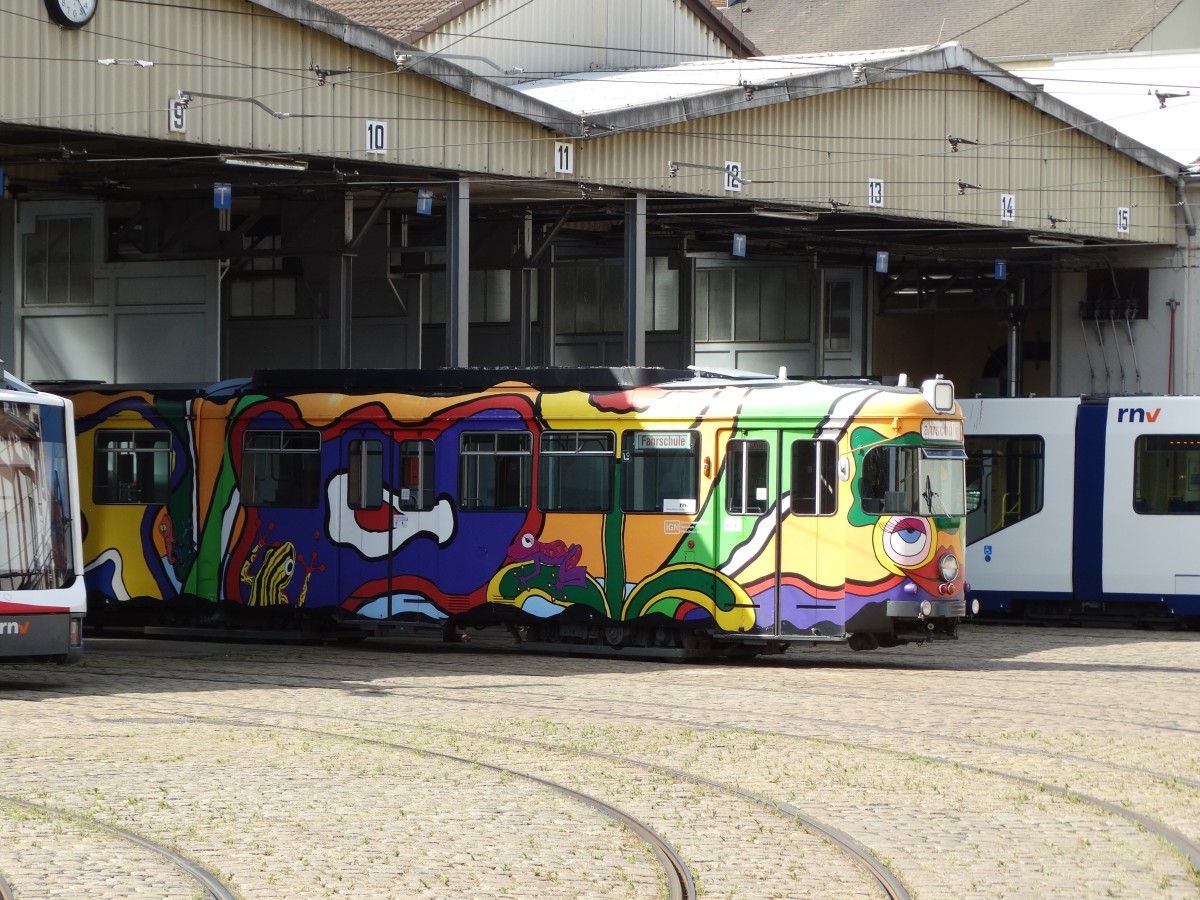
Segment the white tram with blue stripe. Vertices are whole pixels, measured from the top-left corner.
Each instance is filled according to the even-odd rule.
[[[1200,624],[1200,398],[1138,395],[1097,398],[990,398],[961,400],[968,453],[967,570],[972,573],[968,599],[978,601],[981,614],[1048,621],[1119,620],[1141,624],[1167,623]]]

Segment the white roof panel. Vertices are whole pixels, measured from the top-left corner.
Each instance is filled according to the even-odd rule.
[[[915,47],[883,50],[717,60],[648,69],[586,72],[565,75],[514,85],[515,89],[525,95],[581,115],[591,114],[647,105],[747,85],[759,87],[792,78],[815,75],[823,71],[851,67],[859,63],[878,65],[881,60],[904,58],[914,53],[926,51],[929,47]]]
[[[1024,67],[1016,63],[1009,63],[1014,73],[1032,83],[1042,85],[1046,92],[1181,163],[1191,164],[1200,156],[1200,92],[1192,89],[1200,83],[1200,53],[1152,54],[1109,54],[1058,59],[1049,65]]]

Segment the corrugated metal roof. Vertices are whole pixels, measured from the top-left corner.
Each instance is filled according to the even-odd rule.
[[[515,86],[520,93],[582,115],[593,114],[696,96],[706,93],[751,85],[760,88],[783,80],[850,68],[860,63],[873,64],[892,59],[900,59],[925,48],[899,48],[894,49],[708,61],[632,71],[604,71],[586,72],[529,82]]]
[[[1157,0],[1154,4],[1112,0],[884,0],[875,3],[860,0],[753,0],[752,4],[740,3],[719,11],[747,34],[763,53],[772,55],[907,45],[931,46],[953,40],[988,58],[1122,50],[1130,50],[1178,7],[1182,0]]]
[[[417,43],[428,34],[452,21],[485,1],[483,0],[364,0],[321,0],[321,5],[354,21],[410,43]],[[736,23],[714,10],[709,0],[680,0],[710,30],[737,55],[756,55],[760,51],[737,27]],[[563,3],[569,0],[550,0],[556,3]],[[586,4],[589,0],[574,0]]]
[[[852,91],[856,86],[889,82],[922,74],[962,72],[1005,92],[1076,130],[1166,174],[1179,171],[1178,161],[1040,89],[953,42],[933,48],[903,48],[704,62],[635,71],[587,72],[518,85],[515,90],[532,100],[576,114],[594,134],[642,131],[763,106],[790,103],[823,94]]]

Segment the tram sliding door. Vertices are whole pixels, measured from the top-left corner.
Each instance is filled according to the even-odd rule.
[[[842,639],[845,634],[845,579],[847,563],[844,545],[844,522],[837,516],[838,490],[838,446],[836,440],[809,438],[786,432],[781,437],[782,482],[785,494],[781,497],[780,552],[778,579],[780,633],[784,635],[804,635],[819,639]]]
[[[352,429],[345,441],[344,487],[338,516],[330,514],[330,539],[340,547],[338,575],[341,598],[361,616],[373,619],[419,623],[440,617],[423,586],[436,583],[437,549],[442,518],[433,498],[433,442],[416,435],[400,442],[372,428]]]
[[[390,582],[390,567],[393,547],[392,524],[394,513],[387,486],[394,483],[396,461],[392,443],[375,428],[359,427],[350,431],[342,445],[345,454],[342,471],[342,490],[331,492],[330,503],[339,513],[330,517],[329,538],[337,547],[337,573],[340,598],[369,618],[388,618],[387,586]]]
[[[739,429],[726,434],[725,451],[726,472],[723,523],[716,537],[725,573],[744,586],[756,606],[756,633],[775,636],[804,635],[835,638],[844,634],[844,577],[832,578],[825,572],[839,568],[845,560],[836,545],[837,447],[834,441],[809,439],[772,429]]]

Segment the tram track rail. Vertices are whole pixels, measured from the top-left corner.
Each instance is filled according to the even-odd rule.
[[[1135,722],[1125,722],[1124,707],[1083,706],[1052,696],[1043,704],[1027,689],[1021,692],[1030,702],[1020,726],[1007,730],[986,689],[974,695],[951,687],[934,695],[945,708],[977,708],[984,715],[980,731],[938,732],[879,716],[821,716],[837,696],[870,700],[844,665],[833,666],[834,677],[814,683],[817,693],[803,696],[804,712],[787,703],[784,682],[758,683],[744,676],[755,666],[722,666],[710,681],[733,680],[700,722],[684,691],[645,691],[654,670],[579,666],[579,661],[540,667],[515,666],[512,653],[425,661],[406,656],[401,665],[380,667],[378,657],[359,663],[354,652],[312,657],[305,653],[272,661],[270,668],[234,657],[214,664],[199,654],[172,674],[121,664],[92,663],[92,673],[107,682],[106,693],[150,692],[132,716],[96,720],[121,725],[221,725],[273,729],[293,723],[298,734],[309,732],[348,741],[366,741],[473,766],[482,762],[494,772],[549,785],[559,781],[556,772],[589,773],[595,784],[604,766],[573,767],[537,750],[595,758],[645,770],[741,798],[793,820],[843,854],[838,828],[820,829],[824,822],[850,823],[842,833],[853,848],[864,835],[887,863],[873,890],[886,897],[904,897],[904,883],[897,877],[898,890],[884,886],[889,875],[916,876],[915,886],[928,885],[922,869],[908,870],[915,859],[902,842],[885,838],[885,830],[868,827],[860,815],[840,818],[849,809],[845,796],[824,798],[811,811],[786,803],[809,795],[794,788],[774,800],[773,780],[752,769],[723,767],[721,759],[747,759],[747,749],[763,747],[772,757],[822,760],[820,766],[851,758],[863,760],[864,769],[885,770],[888,755],[923,778],[954,783],[976,775],[972,789],[997,798],[1024,797],[1034,822],[1058,823],[1057,835],[1103,834],[1108,816],[1120,835],[1145,834],[1129,839],[1156,873],[1172,873],[1159,884],[1165,896],[1176,896],[1181,881],[1200,886],[1200,848],[1194,815],[1183,813],[1200,784],[1185,765],[1176,773],[1153,767],[1162,755],[1145,749],[1178,743],[1165,735],[1193,733],[1191,716],[1181,714],[1166,721],[1158,739],[1088,745],[1069,742],[1056,749],[1056,726],[1072,735],[1074,725],[1058,726],[1063,714],[1097,712],[1088,719],[1095,734],[1137,734],[1137,720],[1156,715],[1155,705],[1143,705]],[[626,754],[613,735],[644,735],[647,749],[673,747],[675,729],[680,729],[681,749],[653,762]],[[48,681],[36,691],[43,697],[88,695],[88,686],[57,678],[61,691]],[[885,821],[920,799],[910,792],[906,798],[879,799]],[[569,679],[587,675],[589,685],[585,715],[575,716],[578,700]],[[697,687],[710,683],[703,666],[681,670]],[[657,816],[640,813],[640,821],[672,840],[671,825],[664,831]],[[565,789],[594,794],[586,777],[572,775]],[[632,693],[607,676],[627,673],[642,687]],[[315,701],[272,703],[275,689]],[[454,727],[455,720],[495,723],[482,731]],[[926,710],[923,719],[936,729],[941,705]],[[179,688],[160,693],[149,683],[166,678]],[[519,760],[515,767],[490,765],[496,755]],[[500,743],[528,746],[529,752],[511,753],[499,749]],[[253,692],[240,698],[219,696],[231,688]],[[404,742],[382,741],[370,735],[390,733]],[[553,742],[529,740],[540,731],[553,737]],[[604,723],[600,732],[589,732],[586,721]],[[622,775],[628,784],[637,786],[636,776]],[[932,676],[940,668],[935,660],[927,669]],[[1036,830],[1023,838],[1031,847]],[[746,771],[748,780],[728,773]],[[964,822],[974,821],[967,807]]]
[[[281,725],[245,718],[247,713],[274,714],[278,711],[205,702],[200,705],[212,711],[212,716],[196,715],[194,703],[187,704],[192,711],[188,715],[174,717],[174,721],[277,730],[378,746],[487,770],[504,776],[520,778],[587,806],[628,829],[655,855],[662,871],[668,900],[697,900],[696,881],[679,852],[650,826],[615,805],[557,782],[509,767],[438,750],[370,737],[291,724]],[[428,730],[475,739],[487,739],[573,756],[613,762],[695,784],[738,797],[799,824],[809,832],[827,842],[864,873],[879,895],[887,900],[911,900],[911,894],[897,875],[871,851],[845,832],[809,814],[792,804],[691,772],[630,757],[537,741],[456,729],[432,728]]]
[[[741,797],[755,804],[775,811],[802,824],[806,829],[828,841],[869,875],[884,897],[890,900],[911,900],[911,895],[897,876],[869,850],[845,833],[808,815],[793,805],[759,795],[732,785],[675,768],[658,765],[630,757],[555,745],[551,743],[451,729],[433,729],[474,738],[486,738],[561,753],[615,762],[698,784]],[[269,726],[301,731],[305,733],[381,745],[475,766],[507,775],[523,778],[588,804],[634,831],[655,852],[668,876],[668,892],[670,900],[694,900],[695,882],[681,857],[651,829],[614,806],[560,784],[510,768],[432,750],[342,733],[290,726]],[[238,720],[221,720],[225,723],[247,724]]]
[[[269,727],[378,745],[488,770],[501,775],[523,779],[587,806],[631,831],[650,849],[660,864],[669,900],[696,900],[696,884],[690,869],[677,850],[654,830],[639,819],[612,804],[554,781],[536,776],[508,767],[443,752],[374,739],[358,738],[344,734],[290,726],[264,726],[260,723],[250,723],[251,727]],[[235,723],[243,726],[248,723],[235,720],[225,720],[223,724]]]
[[[1195,876],[1200,880],[1200,844],[1163,822],[1116,803],[1042,780],[1018,775],[989,767],[964,763],[958,760],[921,753],[916,755],[930,763],[976,772],[980,774],[1007,780],[1059,796],[1072,802],[1083,803],[1112,815],[1123,818],[1139,826],[1174,848],[1188,861]],[[1153,778],[1164,783],[1178,783],[1200,788],[1200,782],[1121,765],[1121,771]],[[727,725],[721,725],[721,730],[739,730],[750,736],[768,735],[803,740],[803,736]],[[881,748],[873,745],[822,738],[823,743],[834,743],[847,748],[881,752]],[[1051,759],[1066,761],[1071,758],[1066,755],[1034,750],[1027,748],[1013,748],[1030,755],[1036,754]],[[693,726],[697,730],[709,730],[704,726]],[[942,736],[943,741],[955,739]],[[1094,765],[1108,765],[1090,761]],[[846,723],[836,723],[844,728]]]
[[[0,803],[42,815],[51,818],[69,821],[79,827],[101,831],[118,837],[123,841],[150,852],[186,875],[199,887],[205,900],[238,900],[238,895],[215,874],[179,852],[131,831],[104,823],[78,813],[35,803],[6,795],[0,795]],[[4,877],[0,875],[0,900],[19,900],[19,896]]]
[[[857,670],[863,667],[889,669],[894,667],[903,672],[929,671],[929,661],[939,671],[949,666],[944,660],[928,661],[916,657],[905,659],[879,657],[875,663],[865,657],[856,657],[852,662],[803,656],[801,651],[789,657],[768,657],[744,661],[716,660],[697,663],[698,667],[725,666],[765,670],[806,668],[825,670],[831,666],[836,671]],[[1167,723],[1135,704],[1104,707],[1113,714],[1106,715],[1054,712],[1057,720],[1067,716],[1076,721],[1099,724],[1112,723],[1128,724],[1136,719],[1138,727],[1188,735],[1200,735],[1200,725],[1194,728]],[[445,645],[438,643],[415,642],[402,649],[426,653],[436,658],[461,658],[464,666],[457,674],[476,673],[478,658],[504,660],[522,656],[520,647],[483,647],[476,645]],[[351,663],[343,659],[338,664],[340,669],[357,668],[366,673],[374,671],[378,655],[389,654],[392,649],[362,645],[353,648],[352,653],[363,652],[369,662]],[[968,692],[942,689],[938,699],[944,703],[970,705],[979,699],[979,688]],[[1029,706],[989,695],[987,707],[989,711],[1026,715]],[[321,675],[292,674],[290,686],[326,682]],[[871,702],[878,698],[859,692],[850,691],[838,693],[839,703],[849,699]],[[768,686],[759,686],[754,689],[758,696],[787,695]],[[244,684],[233,677],[210,671],[210,677],[219,682],[223,677],[231,684]],[[1113,670],[1142,671],[1144,667],[1131,664],[1109,666]],[[230,644],[231,652],[235,654],[245,644]],[[568,657],[577,662],[596,657]],[[1045,704],[1048,698],[1038,697],[1038,703]],[[139,677],[154,677],[139,672]],[[613,661],[630,662],[613,657]]]
[[[1172,826],[1119,804],[1042,780],[1018,775],[998,769],[964,763],[955,759],[928,754],[918,754],[921,759],[936,765],[966,770],[1030,787],[1132,822],[1173,848],[1187,861],[1195,877],[1200,878],[1200,845]],[[570,746],[544,745],[558,751],[612,759],[670,774],[743,796],[757,803],[772,806],[802,822],[809,829],[824,836],[870,873],[887,897],[907,897],[901,882],[869,852],[852,840],[842,843],[837,830],[791,806],[680,770]],[[767,736],[797,740],[819,740],[802,735],[722,723],[716,726],[688,725],[696,731],[738,731],[750,736]],[[1114,767],[1104,761],[1082,760],[1087,765],[1115,768],[1165,783],[1196,783],[1163,773],[1126,766]],[[886,752],[886,748],[859,742],[821,738],[820,742],[863,751]],[[1072,761],[1069,755],[1020,747],[1004,748],[1026,755],[1036,755],[1050,760]],[[610,712],[610,716],[637,721],[664,722],[662,716],[649,713]],[[493,734],[486,735],[455,729],[445,729],[459,734],[517,743],[535,743]],[[944,742],[998,747],[954,736],[937,735]],[[461,702],[462,697],[442,694],[437,699],[441,702]],[[851,728],[846,722],[812,723]],[[900,734],[912,733],[902,729],[892,729]],[[354,738],[338,732],[330,732],[344,738]],[[592,695],[593,701],[606,699]]]
[[[1136,824],[1171,846],[1187,859],[1195,876],[1200,880],[1200,844],[1169,825],[1125,806],[1042,780],[1013,774],[1002,770],[920,752],[920,758],[938,765],[963,769],[1029,786],[1074,802],[1083,803]],[[1085,760],[1065,754],[1020,747],[1009,747],[938,734],[940,740],[952,743],[966,743],[1054,760],[1104,767],[1156,780],[1165,784],[1179,784],[1200,788],[1200,781],[1128,766],[1115,766],[1103,761]],[[734,725],[725,723],[718,726],[688,725],[696,731],[739,731],[749,736],[770,736],[800,740],[817,740],[806,736]],[[886,752],[877,745],[835,739],[819,738],[822,743],[836,744],[846,748],[876,752]],[[626,713],[625,717],[643,721],[663,722],[660,716],[636,716]],[[842,728],[853,727],[844,722],[818,722],[813,724],[837,726]],[[901,734],[914,734],[910,731],[896,729]],[[879,730],[879,726],[871,725],[872,730]]]
[[[842,720],[834,720],[806,717],[805,722],[825,728],[838,728],[864,730],[904,737],[934,738],[947,743],[997,750],[1025,756],[1036,756],[1088,766],[1099,766],[1149,778],[1168,784],[1177,784],[1200,788],[1200,779],[1116,763],[1109,760],[1098,760],[1067,753],[1051,751],[1002,741],[984,741],[958,735],[945,734],[924,729],[920,731],[878,724],[862,725]],[[287,676],[291,680],[285,683],[278,680],[261,682],[286,687],[301,686],[322,681],[318,676]],[[217,684],[247,686],[248,682],[219,673],[199,673],[212,683]],[[661,722],[660,715],[649,712],[640,715],[623,712],[613,714],[621,717]],[[1200,734],[1200,729],[1181,728],[1158,725],[1166,730],[1188,734]],[[1128,722],[1124,717],[1093,717],[1090,721],[1102,723],[1111,722]],[[174,681],[172,676],[139,673],[137,677]],[[608,698],[610,702],[627,707],[631,705],[629,700]],[[460,695],[443,695],[445,702],[456,702],[462,700]],[[740,726],[723,724],[721,728],[736,728]],[[998,708],[989,700],[988,710]],[[592,700],[604,700],[605,698],[593,695]],[[519,689],[529,691],[528,685],[521,685]],[[771,694],[771,690],[767,689],[758,695]],[[469,702],[487,703],[487,700],[473,700]]]

